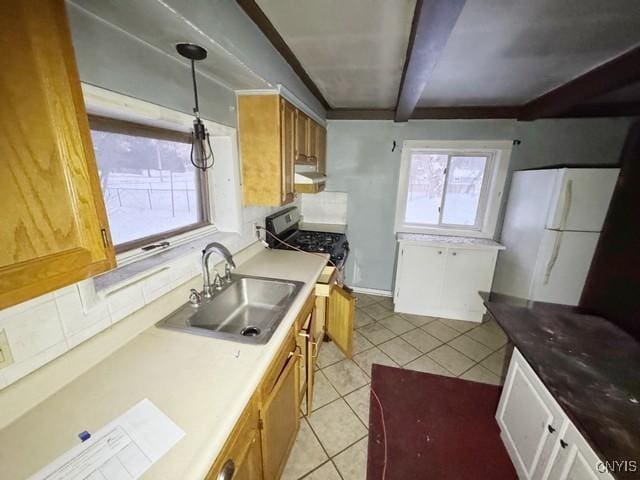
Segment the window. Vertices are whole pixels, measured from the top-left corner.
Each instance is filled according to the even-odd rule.
[[[93,143],[112,236],[118,252],[142,246],[170,236],[206,225],[208,221],[206,175],[193,167],[190,162],[191,140],[187,133],[162,129],[129,122],[92,116],[90,122]]]
[[[442,142],[429,144],[422,142],[405,142],[403,154],[396,220],[396,231],[436,233],[477,236],[492,236],[508,161],[509,150],[504,149],[504,142],[500,142],[502,149],[474,148],[474,142],[465,143],[447,142],[451,148],[443,148]]]

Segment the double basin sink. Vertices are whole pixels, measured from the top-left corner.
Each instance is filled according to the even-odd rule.
[[[221,289],[215,290],[211,299],[202,298],[199,304],[187,303],[156,324],[162,328],[176,329],[190,333],[246,343],[261,344],[267,343],[288,311],[304,283],[296,281],[232,274],[230,282],[223,285]]]

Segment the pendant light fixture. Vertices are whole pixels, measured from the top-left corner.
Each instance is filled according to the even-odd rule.
[[[207,51],[202,47],[198,45],[189,43],[178,43],[176,47],[177,52],[182,56],[190,60],[195,102],[195,106],[193,110],[195,117],[193,124],[192,142],[190,158],[193,166],[203,171],[214,166],[214,157],[208,132],[200,117],[197,86],[195,68],[195,61],[204,60],[207,56]]]

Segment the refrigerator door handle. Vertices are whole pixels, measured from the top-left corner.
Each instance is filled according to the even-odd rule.
[[[569,179],[571,180],[567,180],[566,186],[564,191],[565,197],[564,206],[561,219],[560,228],[562,230],[566,229],[568,219],[571,208],[572,201],[573,197],[573,180]]]
[[[547,264],[543,281],[543,285],[547,285],[549,281],[551,274],[559,255],[559,252],[562,240],[563,231],[558,231],[554,241],[554,245],[552,250],[551,255]]]

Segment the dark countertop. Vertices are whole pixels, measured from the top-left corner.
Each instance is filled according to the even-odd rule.
[[[640,461],[640,342],[604,318],[585,314],[577,307],[528,301],[502,295],[482,293],[486,307],[527,361],[568,416],[586,439],[602,461],[625,460]],[[615,478],[638,478],[638,473],[617,473]]]

